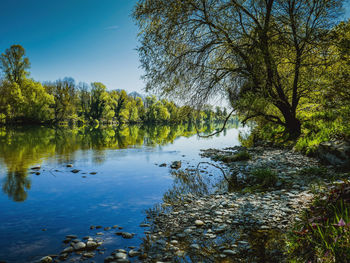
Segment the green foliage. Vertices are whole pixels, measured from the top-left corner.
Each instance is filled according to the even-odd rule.
[[[251,159],[251,155],[246,151],[241,151],[231,156],[223,156],[220,158],[223,162],[227,163],[239,161],[246,161]]]
[[[288,252],[291,261],[304,262],[346,262],[350,257],[350,184],[348,180],[342,183],[331,187],[327,189],[316,198],[313,204],[308,211],[304,214],[301,222],[296,224],[293,231],[289,233],[287,241]]]
[[[276,183],[278,179],[277,174],[276,172],[268,168],[259,168],[252,171],[251,172],[249,177],[248,178],[248,183],[252,185],[254,185],[255,188],[260,189],[264,189],[275,186]]]
[[[105,85],[99,82],[94,82],[89,85],[85,83],[76,84],[73,78],[66,78],[51,82],[40,83],[26,78],[29,74],[27,70],[30,64],[28,58],[24,58],[25,50],[20,45],[13,45],[0,56],[0,67],[3,71],[5,77],[0,80],[0,124],[11,123],[53,123],[63,125],[79,123],[80,124],[90,123],[96,125],[107,123],[137,123],[141,122],[148,123],[171,123],[200,122],[208,120],[207,115],[212,120],[221,120],[226,109],[216,108],[216,113],[208,107],[203,111],[198,112],[194,108],[187,106],[178,107],[175,103],[165,99],[159,100],[154,96],[149,96],[144,101],[139,97],[128,96],[125,90],[108,91]]]
[[[5,79],[12,83],[15,82],[15,83],[20,84],[22,80],[24,80],[29,74],[30,73],[26,71],[30,66],[29,59],[25,57],[25,52],[24,48],[20,45],[12,45],[10,48],[5,50],[5,53],[0,54],[0,68],[4,72],[5,76]]]
[[[322,167],[319,167],[313,166],[311,167],[307,167],[302,169],[298,171],[298,174],[302,176],[317,176],[322,177],[326,176],[328,172],[326,168]]]
[[[327,32],[341,10],[343,0],[322,0],[310,3],[306,1],[225,1],[195,0],[183,1],[171,0],[164,4],[162,0],[139,0],[135,7],[133,15],[139,25],[141,45],[139,51],[147,82],[147,89],[176,97],[182,100],[191,101],[202,106],[211,98],[219,94],[228,99],[235,110],[247,120],[252,119],[259,122],[267,122],[281,126],[292,140],[300,135],[301,125],[298,113],[302,99],[308,98],[316,91],[315,87],[322,74],[320,65],[324,66],[329,65],[324,57],[330,44]],[[222,111],[216,111],[218,116],[222,116]]]

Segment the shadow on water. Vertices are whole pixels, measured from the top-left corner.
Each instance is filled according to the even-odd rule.
[[[63,128],[33,127],[0,128],[0,165],[6,169],[6,175],[2,182],[2,190],[14,201],[18,202],[26,200],[28,193],[31,187],[31,181],[28,175],[30,173],[39,173],[31,170],[30,168],[41,164],[43,160],[58,156],[56,160],[58,164],[66,164],[75,159],[74,156],[78,151],[92,150],[93,157],[92,161],[96,164],[102,164],[105,160],[103,153],[106,150],[111,150],[146,147],[155,147],[159,145],[165,145],[169,143],[173,143],[175,139],[181,136],[189,137],[196,134],[196,130],[194,124],[172,125],[171,126],[163,125],[150,125],[146,126],[134,125],[125,125],[114,127],[109,126],[96,128],[86,127]],[[216,129],[220,128],[220,125],[209,124],[198,127],[200,132],[206,134],[213,132]],[[237,127],[238,123],[235,122],[230,124],[228,128]]]

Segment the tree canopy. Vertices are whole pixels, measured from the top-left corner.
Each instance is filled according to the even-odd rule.
[[[229,99],[233,108],[247,119],[258,118],[283,126],[292,137],[300,136],[301,124],[297,114],[300,100],[314,90],[315,75],[320,64],[324,63],[321,56],[314,56],[322,53],[328,42],[327,36],[341,10],[343,0],[246,0],[226,0],[222,1],[212,0],[139,0],[136,6],[133,15],[139,25],[141,45],[139,49],[142,65],[145,70],[148,90],[157,91],[164,95],[182,97],[192,104],[201,105],[217,94],[221,94]]]
[[[5,53],[2,53],[0,57],[0,68],[4,72],[5,76],[5,80],[6,79],[11,82],[15,82],[18,84],[27,76],[30,74],[26,70],[30,68],[30,66],[29,59],[25,57],[25,52],[24,48],[20,45],[13,45],[8,49],[6,49]]]
[[[2,65],[3,76],[0,80],[0,124],[9,123],[36,123],[73,124],[77,123],[81,124],[113,123],[176,123],[209,121],[222,119],[222,115],[216,115],[210,111],[197,113],[193,108],[179,106],[168,100],[159,100],[154,96],[150,96],[143,99],[137,96],[135,92],[129,95],[125,90],[116,90],[108,91],[106,86],[102,82],[84,83],[76,84],[73,78],[68,77],[51,82],[47,81],[42,84],[29,78],[29,59],[24,57],[25,51],[21,45],[13,45],[0,56]]]

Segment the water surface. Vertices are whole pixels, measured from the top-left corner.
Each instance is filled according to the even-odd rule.
[[[114,249],[140,245],[144,229],[138,226],[144,221],[146,210],[163,201],[168,201],[171,197],[185,191],[210,192],[224,183],[221,172],[209,167],[204,167],[202,179],[198,182],[197,177],[183,179],[169,168],[172,161],[181,160],[183,168],[193,168],[200,160],[199,151],[204,148],[220,148],[239,145],[237,123],[219,135],[206,139],[197,137],[194,127],[190,125],[174,126],[149,126],[145,127],[135,126],[94,128],[56,129],[44,127],[8,128],[0,128],[0,182],[1,186],[0,201],[0,261],[13,262],[32,262],[46,255],[59,253],[64,247],[62,241],[67,234],[74,234],[80,237],[93,236],[102,230],[90,230],[91,225],[100,225],[104,227],[116,225],[123,227],[123,231],[137,233],[133,239],[127,240],[115,235],[115,231],[103,231],[105,254],[97,256],[94,260],[100,263]],[[201,131],[205,133],[212,132],[216,126],[202,126]],[[38,171],[30,168],[41,165]],[[81,170],[77,173],[71,173],[73,169]],[[163,163],[167,163],[167,167],[159,167]],[[66,167],[70,163],[74,167]]]

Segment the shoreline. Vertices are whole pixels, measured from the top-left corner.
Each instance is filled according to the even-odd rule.
[[[146,211],[147,219],[139,225],[146,230],[141,247],[123,248],[115,249],[110,255],[106,255],[104,262],[179,262],[184,261],[199,262],[288,262],[285,253],[285,235],[300,218],[301,213],[308,209],[314,197],[321,185],[328,184],[334,181],[336,173],[333,166],[323,166],[318,159],[307,157],[290,149],[257,146],[249,149],[239,146],[230,148],[201,150],[201,158],[211,158],[212,163],[205,162],[222,171],[229,189],[204,195],[189,193],[178,196],[174,200],[169,199],[160,206]],[[262,185],[252,179],[252,174],[259,169],[274,175],[275,180],[269,185]],[[207,172],[197,166],[197,169],[175,167],[172,171],[181,172],[185,175],[197,177],[208,176]],[[39,262],[56,262],[56,258],[43,257]],[[80,251],[84,258],[93,257],[94,253]],[[237,160],[237,154],[245,152],[246,160]],[[68,258],[69,254],[77,251],[71,249],[61,259]],[[71,243],[68,247],[75,245]]]
[[[207,196],[199,197],[190,194],[182,197],[184,201],[173,205],[168,204],[167,209],[163,211],[154,211],[148,214],[149,217],[147,223],[152,226],[142,246],[142,250],[144,254],[143,262],[174,262],[186,259],[195,262],[199,261],[208,262],[286,262],[284,236],[290,230],[296,221],[301,221],[300,216],[303,211],[309,208],[319,185],[331,183],[335,176],[334,167],[322,165],[318,159],[307,157],[291,150],[269,147],[258,147],[247,149],[243,147],[235,147],[222,150],[210,149],[201,151],[203,156],[219,161],[220,165],[229,170],[229,174],[235,174],[234,183],[240,185],[240,190],[233,189],[229,192],[212,194]],[[277,180],[274,185],[263,189],[251,189],[252,185],[248,185],[250,173],[257,169],[267,169],[273,170],[277,176]],[[245,161],[226,161],[231,157],[242,151],[247,151],[252,159]]]

